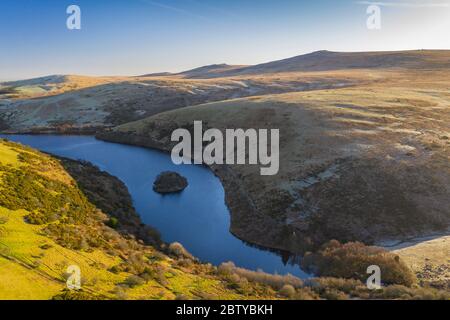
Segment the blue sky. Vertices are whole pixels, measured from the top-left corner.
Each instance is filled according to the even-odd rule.
[[[376,31],[366,29],[367,16],[364,1],[342,0],[317,0],[313,1],[291,0],[68,0],[0,0],[0,80],[25,78],[51,74],[122,75],[134,75],[153,72],[178,71],[213,63],[254,64],[324,49],[340,51],[395,50],[430,48],[435,49],[450,49],[450,0],[394,0],[381,2],[382,29]],[[82,14],[82,30],[71,30],[66,29],[66,8],[73,3],[81,7]]]

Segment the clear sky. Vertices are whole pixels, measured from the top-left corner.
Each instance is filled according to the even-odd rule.
[[[344,0],[101,0],[0,0],[0,80],[25,78],[53,74],[118,75],[135,75],[153,72],[178,71],[215,63],[242,64],[255,64],[289,57],[318,50],[351,51],[420,49],[450,49],[450,0],[380,0],[382,25],[380,30],[369,30],[366,26],[368,4],[364,1]],[[82,30],[68,30],[66,26],[66,8],[72,4],[78,5],[82,12]]]

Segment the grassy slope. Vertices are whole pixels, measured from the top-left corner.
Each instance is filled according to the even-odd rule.
[[[441,283],[450,291],[450,236],[436,236],[432,239],[415,239],[408,243],[405,243],[395,247],[393,252],[399,255],[410,266],[412,270],[416,272],[419,280],[424,282]]]
[[[27,98],[33,98],[59,94],[70,91],[78,90],[107,83],[119,81],[124,78],[116,77],[94,77],[70,75],[55,75],[51,76],[25,80],[1,83],[4,88],[12,88],[14,91],[10,98],[18,98],[22,99]]]
[[[69,248],[70,237],[65,244],[55,240],[55,236],[45,231],[48,224],[34,225],[26,222],[29,212],[25,210],[10,210],[2,206],[0,210],[0,264],[2,272],[0,276],[0,299],[48,299],[60,293],[65,287],[64,273],[69,265],[78,265],[82,271],[83,290],[87,293],[98,297],[140,299],[173,299],[177,295],[182,294],[187,297],[200,297],[207,294],[211,297],[232,298],[263,298],[274,297],[273,292],[265,294],[259,289],[250,294],[244,295],[227,288],[227,282],[215,275],[212,267],[193,263],[182,266],[177,264],[176,258],[171,258],[148,246],[144,246],[133,240],[127,240],[95,219],[86,223],[98,234],[108,234],[109,240],[107,246],[86,246],[79,250]],[[23,172],[29,170],[51,181],[58,181],[77,192],[77,185],[57,161],[44,154],[8,142],[0,141],[1,177],[17,169]],[[139,274],[139,270],[143,265],[158,271],[150,275],[146,280],[134,287],[121,284],[134,274]],[[112,267],[125,265],[122,271],[114,272],[106,271]],[[21,160],[21,154],[33,155],[32,162]],[[0,182],[1,191],[13,192],[8,185]],[[90,234],[85,225],[79,225],[81,233]],[[79,199],[66,198],[66,201],[81,204]],[[35,179],[32,188],[43,188]],[[128,261],[142,258],[142,262],[132,264]],[[62,219],[51,223],[58,225],[65,225]],[[23,198],[22,194],[16,194],[17,198]],[[50,190],[54,197],[58,193]]]
[[[212,101],[219,101],[235,97],[251,96],[258,94],[285,92],[309,89],[347,85],[360,80],[357,75],[336,76],[323,79],[320,74],[313,74],[307,75],[296,74],[292,75],[260,77],[256,76],[231,79],[205,79],[194,80],[175,77],[167,78],[141,77],[97,79],[99,83],[93,82],[90,86],[71,77],[66,82],[56,85],[42,95],[38,93],[38,97],[32,98],[23,94],[24,90],[39,89],[42,85],[36,85],[29,87],[12,87],[19,93],[15,99],[2,101],[0,95],[0,117],[9,127],[9,131],[82,130],[96,129],[121,124],[150,116],[161,112]]]
[[[145,118],[162,112],[214,101],[243,97],[290,92],[306,91],[371,83],[382,77],[389,76],[389,72],[403,68],[420,71],[446,69],[450,65],[449,51],[423,51],[343,53],[329,52],[318,52],[250,67],[208,66],[181,74],[152,77],[97,77],[71,76],[52,76],[0,84],[0,130],[11,132],[80,132],[88,132]],[[386,69],[388,74],[383,74]]]

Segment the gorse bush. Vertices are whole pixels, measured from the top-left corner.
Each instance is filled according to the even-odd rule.
[[[0,226],[0,237],[3,237],[7,235],[7,231],[4,227]]]
[[[111,217],[107,223],[108,226],[114,229],[118,229],[119,224],[119,220],[117,218],[113,217]]]
[[[279,293],[283,296],[287,297],[288,298],[293,298],[295,296],[296,292],[295,288],[291,285],[286,284],[280,289]]]
[[[382,290],[378,291],[372,293],[372,298],[379,299],[393,299],[416,300],[450,300],[450,293],[432,288],[417,287],[413,288],[409,288],[404,286],[398,285],[394,285],[383,288]]]
[[[44,233],[54,239],[60,245],[67,248],[77,250],[91,251],[96,248],[108,247],[107,242],[103,237],[101,233],[99,233],[97,228],[93,227],[83,227],[75,225],[59,224],[50,224],[46,226],[43,230]]]
[[[14,211],[19,210],[25,210],[29,213],[25,217],[25,221],[31,224],[43,226],[42,232],[52,238],[60,245],[70,249],[81,250],[90,250],[104,246],[107,242],[103,237],[103,233],[98,231],[102,224],[102,213],[92,204],[72,181],[57,178],[62,170],[58,163],[47,156],[25,151],[30,149],[24,147],[19,149],[16,145],[8,142],[2,142],[13,148],[18,154],[20,167],[6,166],[0,166],[0,171],[2,175],[2,191],[0,195],[0,206]],[[51,174],[54,174],[56,178],[52,178]]]
[[[124,282],[124,284],[131,288],[133,288],[139,286],[140,286],[146,283],[146,281],[142,278],[138,276],[134,275],[130,275]]]
[[[82,290],[77,291],[73,291],[66,289],[59,294],[53,297],[52,300],[70,300],[79,301],[100,300],[105,300],[108,299],[104,296],[87,292],[86,292]]]
[[[177,242],[176,242],[169,244],[168,250],[169,254],[171,254],[179,258],[194,259],[194,257],[185,249],[183,245]]]
[[[327,290],[331,289],[336,291],[340,291],[348,295],[353,294],[357,291],[367,291],[367,286],[360,281],[355,279],[332,278],[324,277],[315,278],[305,281],[305,285],[313,289],[317,293],[321,295],[324,294]]]
[[[303,286],[303,281],[295,276],[289,275],[275,275],[266,273],[262,271],[253,271],[241,268],[235,266],[233,262],[228,262],[226,263],[222,263],[218,268],[218,274],[226,276],[230,276],[234,274],[249,281],[263,284],[268,285],[277,290],[279,290],[286,285],[290,285],[295,288],[299,288]]]
[[[365,282],[369,276],[367,273],[367,268],[372,265],[380,266],[382,282],[387,285],[394,284],[404,285],[409,287],[416,283],[416,279],[414,274],[398,256],[378,247],[370,247],[358,242],[351,242],[343,244],[337,241],[331,241],[326,244],[316,253],[307,253],[302,261],[302,266],[308,271],[313,273],[318,276],[331,277],[350,279],[356,279]]]
[[[33,224],[47,224],[58,220],[62,223],[75,223],[80,224],[85,223],[88,215],[96,209],[78,189],[73,186],[65,184],[61,182],[52,180],[34,172],[30,168],[24,167],[17,169],[13,169],[9,167],[0,168],[3,173],[2,178],[4,187],[0,195],[0,206],[13,210],[25,209],[30,213],[26,220]]]
[[[429,288],[414,286],[410,288],[402,285],[394,285],[384,286],[379,290],[369,290],[364,282],[354,279],[332,278],[324,277],[305,280],[305,288],[308,288],[317,296],[324,299],[334,300],[351,299],[373,299],[416,300],[446,300],[450,299],[450,293],[442,290],[438,290],[433,288]]]

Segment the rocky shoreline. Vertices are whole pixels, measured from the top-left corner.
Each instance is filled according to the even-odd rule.
[[[67,158],[52,156],[60,160],[62,165],[75,180],[88,199],[110,217],[106,224],[115,229],[125,237],[133,237],[157,248],[163,244],[159,232],[153,227],[143,223],[140,216],[134,208],[132,199],[127,187],[122,181],[106,172],[102,171],[97,167],[89,162],[72,160]]]

